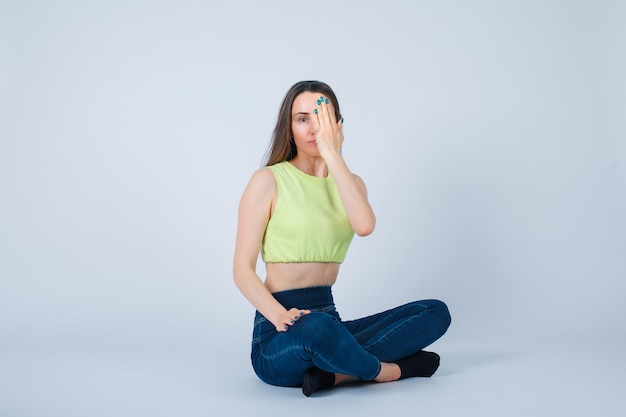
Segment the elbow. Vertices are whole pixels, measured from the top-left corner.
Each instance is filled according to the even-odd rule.
[[[372,218],[371,220],[363,222],[355,227],[353,227],[354,232],[358,235],[358,236],[363,237],[370,235],[375,229],[375,218]]]
[[[241,288],[242,280],[243,282],[243,277],[245,274],[242,269],[240,265],[239,265],[234,264],[232,272],[233,280],[235,284],[238,288]]]
[[[356,230],[355,231],[355,232],[358,236],[363,237],[370,235],[372,232],[373,234],[374,228],[372,227],[367,228],[363,227],[365,228],[360,228]]]
[[[255,276],[256,272],[256,264],[252,263],[244,262],[235,260],[233,264],[232,274],[233,280],[236,286],[241,290],[246,287],[249,280],[251,276]]]
[[[237,272],[236,268],[233,268],[233,274],[232,272],[233,281],[238,288],[240,288],[240,276]]]
[[[234,272],[233,275],[233,281],[235,286],[240,292],[244,293],[244,291],[247,285],[246,286],[246,281],[244,275],[244,274]]]

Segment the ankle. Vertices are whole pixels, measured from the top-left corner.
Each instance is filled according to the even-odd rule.
[[[400,379],[401,375],[401,370],[399,366],[395,363],[391,363],[381,362],[381,369],[378,375],[375,379],[375,381],[381,383],[394,381]]]
[[[336,373],[335,376],[335,381],[334,385],[336,385],[353,379],[354,377],[350,375]]]
[[[328,389],[334,386],[335,382],[335,374],[321,370],[321,369],[313,367],[306,371],[303,378],[302,391],[305,396],[309,396],[318,391]]]

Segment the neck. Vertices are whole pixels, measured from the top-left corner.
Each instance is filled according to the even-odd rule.
[[[305,173],[309,175],[324,178],[328,177],[328,169],[326,164],[324,160],[320,157],[315,157],[304,155],[297,154],[290,162],[296,167]]]

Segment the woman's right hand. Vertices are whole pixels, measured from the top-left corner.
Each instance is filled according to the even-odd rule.
[[[299,320],[303,316],[310,313],[310,310],[292,308],[284,313],[280,318],[278,323],[276,325],[276,330],[279,332],[284,332],[288,331],[289,327],[295,325]]]

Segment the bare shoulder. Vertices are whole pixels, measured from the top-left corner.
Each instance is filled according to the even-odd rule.
[[[247,196],[252,197],[255,199],[260,199],[270,197],[270,198],[274,195],[276,188],[276,181],[273,172],[267,167],[259,169],[253,173],[244,193],[244,197]]]
[[[250,184],[254,184],[254,185],[262,188],[269,187],[276,187],[276,181],[274,175],[272,171],[269,167],[264,167],[259,169],[253,173],[250,180]]]

